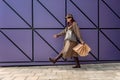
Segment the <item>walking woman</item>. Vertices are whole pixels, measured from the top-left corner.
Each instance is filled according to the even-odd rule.
[[[75,20],[74,19],[72,14],[67,14],[66,18],[65,16],[67,23],[67,25],[64,30],[59,33],[54,35],[54,38],[58,38],[59,36],[63,36],[64,35],[65,36],[64,41],[64,46],[62,50],[57,57],[53,58],[49,58],[50,61],[55,64],[59,59],[63,57],[65,59],[73,57],[76,63],[76,65],[72,68],[80,68],[81,67],[79,63],[78,54],[73,51],[73,47],[75,47],[78,43],[78,39],[80,43],[83,44],[84,42],[81,37],[79,30],[79,28]]]

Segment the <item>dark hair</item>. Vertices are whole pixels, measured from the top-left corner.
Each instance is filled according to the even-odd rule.
[[[74,19],[74,17],[73,19],[72,17],[71,22],[67,22],[67,26],[73,25],[71,24],[76,21]]]

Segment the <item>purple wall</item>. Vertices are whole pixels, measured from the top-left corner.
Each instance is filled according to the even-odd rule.
[[[85,42],[89,44],[92,49],[88,57],[79,57],[80,61],[84,62],[88,62],[107,61],[120,61],[120,36],[119,38],[120,30],[120,7],[118,7],[120,0],[0,0],[0,52],[0,65],[46,65],[51,64],[48,59],[48,57],[54,57],[59,53],[62,48],[63,44],[63,37],[56,39],[53,38],[53,34],[55,34],[59,32],[64,29],[65,23],[65,18],[64,18],[67,13],[72,13],[79,25],[81,30],[81,33]],[[62,58],[58,64],[69,64],[74,63],[72,59],[68,60],[68,62],[63,62]]]

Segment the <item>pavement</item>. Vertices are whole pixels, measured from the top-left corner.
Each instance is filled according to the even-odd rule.
[[[0,80],[120,80],[120,63],[102,63],[98,64],[83,64],[82,63],[81,68],[72,68],[73,65],[64,65],[48,66],[24,66],[4,67],[0,67]]]

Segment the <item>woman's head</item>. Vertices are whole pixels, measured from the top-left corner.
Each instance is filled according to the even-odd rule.
[[[65,17],[68,24],[69,26],[69,24],[74,22],[75,21],[72,14],[67,14],[67,16]]]

